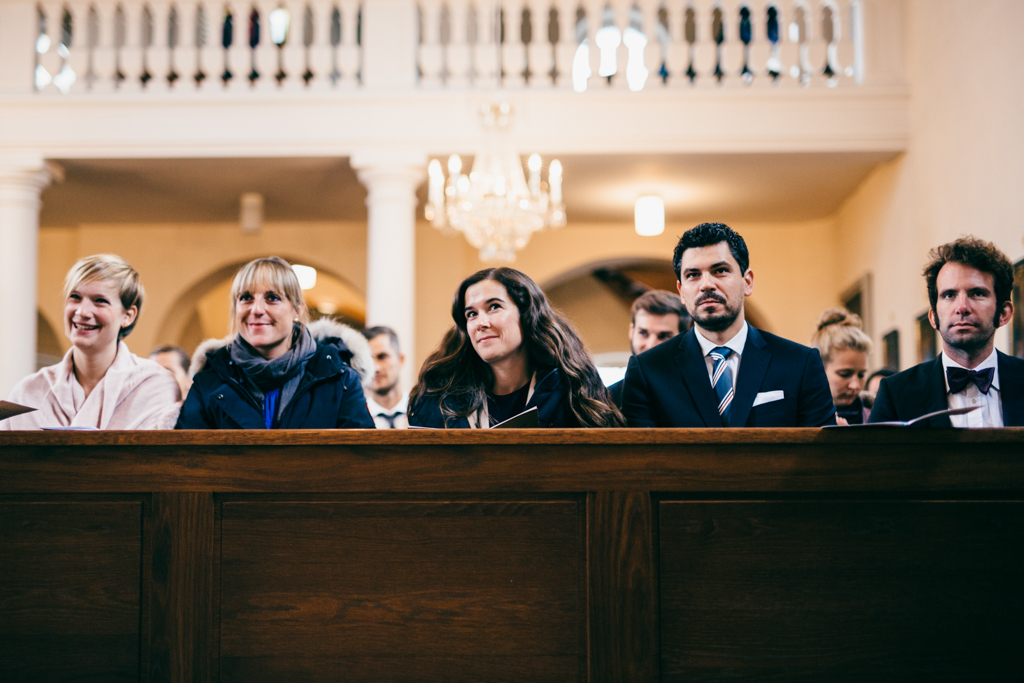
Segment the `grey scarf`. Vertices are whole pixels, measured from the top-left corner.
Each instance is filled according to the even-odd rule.
[[[273,360],[266,360],[238,334],[230,346],[230,358],[243,372],[248,385],[261,400],[266,392],[282,388],[277,414],[281,413],[295,393],[307,362],[315,353],[317,346],[308,329],[300,323],[294,323],[291,348],[283,355]]]

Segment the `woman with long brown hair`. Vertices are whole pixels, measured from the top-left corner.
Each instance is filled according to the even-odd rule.
[[[453,300],[452,315],[455,324],[421,368],[419,380],[410,397],[410,426],[439,428],[486,428],[536,406],[541,427],[624,427],[624,418],[612,402],[591,359],[571,324],[552,309],[541,288],[522,272],[504,267],[481,270],[462,282]]]

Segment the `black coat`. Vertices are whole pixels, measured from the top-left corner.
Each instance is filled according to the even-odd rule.
[[[949,409],[942,359],[940,355],[936,360],[926,362],[882,380],[869,418],[869,422],[908,421],[929,413]],[[1024,361],[997,351],[1002,418],[1005,427],[1024,426]],[[919,422],[913,426],[953,427],[949,415],[943,415]]]
[[[572,411],[567,392],[557,368],[553,368],[545,372],[541,371],[532,395],[526,404],[525,409],[537,407],[540,428],[576,428],[581,426]],[[450,419],[447,424],[440,406],[440,395],[435,393],[419,395],[409,412],[409,426],[443,429],[466,429],[471,427],[466,417]]]
[[[308,362],[295,394],[278,418],[276,429],[295,429],[376,428],[369,414],[359,375],[349,364],[352,354],[338,338],[329,338],[317,341],[317,349]],[[207,353],[205,366],[194,378],[194,382],[184,403],[175,429],[265,429],[262,402],[246,388],[241,369],[231,360],[228,346]]]
[[[817,427],[836,424],[835,411],[829,386],[818,351],[748,326],[748,334],[741,358],[734,398],[730,409],[731,427]],[[630,427],[666,427],[685,428],[720,427],[724,424],[717,410],[718,400],[711,384],[705,359],[693,329],[629,359],[623,388],[622,409]],[[753,406],[759,394],[765,394],[761,399],[776,399]]]

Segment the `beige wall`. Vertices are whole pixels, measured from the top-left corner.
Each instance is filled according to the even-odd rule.
[[[870,270],[873,274],[876,337],[894,328],[900,329],[903,368],[917,361],[915,318],[929,306],[921,272],[930,248],[968,233],[993,241],[1015,262],[1024,256],[1024,203],[1020,198],[1024,188],[1024,81],[1013,69],[1024,61],[1024,45],[1018,34],[1024,23],[1024,4],[1018,0],[916,0],[909,3],[908,67],[911,86],[911,145],[906,155],[876,170],[845,203],[839,212],[837,249],[840,282],[845,286]],[[997,339],[1001,350],[1009,350],[1009,333],[1004,328]]]

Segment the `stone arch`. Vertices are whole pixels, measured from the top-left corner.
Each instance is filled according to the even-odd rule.
[[[161,322],[157,339],[157,345],[169,344],[178,345],[191,352],[201,339],[190,333],[197,319],[197,303],[224,283],[232,278],[238,270],[252,259],[247,258],[236,260],[218,267],[199,277],[178,296]],[[360,310],[340,311],[334,315],[344,322],[361,327],[365,321],[365,294],[349,280],[321,262],[308,258],[282,253],[281,257],[291,263],[299,263],[314,267],[320,275],[325,275],[343,285],[359,297],[361,304]],[[320,317],[319,313],[311,309],[311,317]]]

